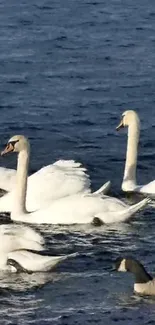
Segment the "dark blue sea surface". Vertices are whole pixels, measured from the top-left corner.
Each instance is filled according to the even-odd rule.
[[[112,194],[119,196],[124,196],[120,191],[123,174],[126,145],[126,132],[116,133],[115,129],[123,112],[128,109],[134,109],[139,113],[141,120],[141,133],[138,162],[138,183],[145,184],[155,178],[155,7],[155,0],[60,0],[6,1],[0,0],[0,143],[1,149],[12,135],[23,134],[29,137],[31,145],[30,173],[59,159],[74,159],[81,162],[87,167],[92,180],[92,188],[96,189],[109,179],[112,181]],[[56,325],[101,324],[107,325],[120,324],[155,324],[155,300],[136,296],[133,292],[133,279],[131,274],[111,273],[112,261],[120,255],[132,255],[142,261],[149,271],[155,274],[155,212],[148,208],[145,212],[138,214],[130,224],[126,224],[96,228],[89,226],[60,227],[56,226],[38,226],[46,239],[47,249],[50,254],[60,254],[79,252],[79,256],[60,265],[54,273],[25,275],[26,274],[0,275],[0,287],[5,288],[0,291],[0,324],[27,324],[42,325],[52,324]],[[0,160],[0,166],[16,167],[16,156],[10,156]]]

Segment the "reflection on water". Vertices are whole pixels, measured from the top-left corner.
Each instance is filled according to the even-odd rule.
[[[50,282],[53,283],[61,278],[61,275],[59,274],[47,272],[48,273],[42,272],[41,272],[30,274],[23,273],[17,274],[19,273],[13,273],[1,272],[0,275],[0,284],[2,289],[5,289],[4,293],[10,292],[13,291],[23,291],[23,292],[28,290],[35,289],[43,287],[46,283]]]
[[[133,294],[133,278],[131,274],[111,273],[113,262],[119,255],[131,255],[141,260],[147,267],[148,271],[153,273],[155,262],[154,254],[155,248],[154,239],[154,225],[155,221],[150,217],[150,213],[145,212],[138,215],[132,223],[118,224],[94,228],[92,225],[77,225],[69,227],[63,226],[41,225],[37,227],[46,238],[47,250],[48,254],[65,254],[73,252],[79,252],[78,256],[71,260],[65,261],[57,267],[56,272],[28,274],[0,274],[0,282],[3,289],[0,296],[1,304],[1,309],[0,314],[8,325],[10,320],[16,323],[16,319],[31,324],[36,323],[41,325],[43,321],[59,325],[66,321],[69,324],[84,322],[87,324],[91,321],[101,323],[110,321],[112,323],[118,321],[121,323],[127,319],[127,323],[134,322],[145,321],[145,313],[148,307],[152,318],[154,314],[154,309],[146,306],[153,306],[154,301],[141,298]],[[137,317],[137,310],[139,314]],[[144,311],[144,318],[142,314]]]

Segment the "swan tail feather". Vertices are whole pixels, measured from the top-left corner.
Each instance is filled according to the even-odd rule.
[[[142,209],[146,206],[151,202],[151,199],[149,198],[144,198],[144,199],[137,203],[133,205],[126,209],[125,210],[127,211],[124,211],[124,216],[126,213],[127,217],[128,218],[132,217],[135,213]]]
[[[100,187],[97,191],[93,192],[93,195],[95,195],[98,194],[96,195],[101,194],[107,194],[107,193],[109,190],[111,186],[111,181],[108,181]]]
[[[108,224],[118,222],[124,222],[128,220],[133,217],[133,215],[141,209],[142,209],[146,206],[151,202],[151,200],[150,198],[146,198],[131,206],[125,208],[121,211],[117,212],[112,212],[107,215],[102,215],[102,213],[97,214],[95,217],[99,218],[103,223]]]
[[[65,260],[67,259],[76,257],[76,256],[80,254],[77,253],[74,253],[70,254],[64,255],[53,257],[54,256],[49,256],[49,261],[48,259],[47,263],[45,267],[46,267],[46,271],[52,270],[54,268],[60,263]]]

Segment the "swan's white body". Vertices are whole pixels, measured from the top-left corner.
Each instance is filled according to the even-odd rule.
[[[18,225],[10,224],[12,225],[0,225],[0,270],[8,270],[11,268],[7,265],[8,255],[11,251],[12,252],[23,249],[28,250],[32,250],[39,251],[43,250],[43,246],[44,242],[43,238],[36,232],[32,229],[31,228]]]
[[[11,259],[20,265],[25,271],[37,272],[38,271],[48,271],[54,267],[60,262],[68,258],[68,257],[72,257],[77,254],[73,254],[61,256],[44,256],[39,254],[39,250],[40,251],[44,249],[44,241],[41,235],[29,227],[18,225],[14,225],[0,225],[0,271],[5,271],[14,272],[18,271],[15,267],[8,263]],[[32,250],[36,251],[36,253],[28,251],[28,250]]]
[[[130,206],[115,198],[103,196],[97,193],[95,194],[78,194],[62,198],[54,201],[46,208],[29,213],[26,209],[25,204],[27,185],[27,175],[29,160],[29,144],[26,138],[22,136],[15,136],[10,139],[6,148],[2,154],[5,154],[10,151],[14,151],[18,152],[17,179],[16,187],[14,191],[14,197],[11,214],[11,219],[29,223],[71,224],[81,223],[88,223],[92,222],[94,217],[97,217],[105,223],[121,222],[127,220],[141,208],[145,206],[149,201],[145,199],[137,204]]]
[[[66,255],[56,256],[44,256],[36,253],[25,251],[27,250],[17,250],[19,251],[11,252],[8,255],[8,260],[11,260],[9,259],[16,261],[25,271],[32,272],[45,272],[49,271],[53,269],[61,262],[69,258],[72,258],[78,255],[77,253],[70,254]]]
[[[118,222],[123,222],[129,219],[139,210],[147,205],[149,199],[145,199],[138,203],[132,206],[126,204],[118,199],[106,196],[102,197],[101,196],[85,195],[76,195],[67,197],[54,201],[50,206],[45,209],[30,213],[20,212],[22,213],[11,213],[11,219],[28,223],[51,224],[80,224],[91,223],[95,217],[99,218],[102,222],[108,224]]]
[[[68,161],[60,160],[55,163],[44,167],[32,175],[28,177],[28,186],[26,198],[26,206],[27,210],[32,211],[38,210],[47,206],[50,202],[63,197],[74,194],[79,193],[90,193],[90,179],[86,172],[86,169],[82,167],[80,163],[76,163],[76,162],[72,160]],[[13,188],[15,188],[16,182],[16,171],[9,169],[1,167],[0,172],[0,187],[6,190],[11,191],[3,196],[0,200],[0,212],[11,212],[12,208],[13,195]],[[106,182],[99,191],[106,194],[110,187],[110,182]]]
[[[130,110],[123,113],[121,122],[117,129],[121,128],[122,127],[128,126],[128,139],[126,156],[126,160],[124,174],[122,185],[122,190],[126,192],[137,192],[147,194],[155,194],[155,180],[145,185],[137,185],[136,177],[137,159],[138,151],[138,147],[140,131],[140,123],[139,118],[136,112],[131,110]]]

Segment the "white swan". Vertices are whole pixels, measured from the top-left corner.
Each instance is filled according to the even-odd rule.
[[[87,170],[81,166],[81,164],[76,162],[72,160],[67,161],[63,160],[59,160],[53,164],[44,167],[32,175],[28,177],[28,186],[26,200],[26,208],[31,211],[34,211],[43,208],[48,205],[48,203],[54,200],[70,195],[78,193],[90,193],[90,179],[86,172]],[[8,191],[12,190],[12,191],[6,194],[0,198],[0,212],[11,212],[12,206],[12,202],[13,198],[12,193],[13,189],[16,183],[16,171],[12,169],[9,169],[1,167],[0,170],[0,188]],[[93,194],[100,193],[106,194],[111,186],[110,180],[97,191]]]
[[[137,204],[130,206],[119,200],[118,199],[99,195],[87,194],[78,194],[62,198],[54,201],[46,208],[31,213],[27,212],[25,205],[26,192],[27,188],[27,175],[29,160],[29,142],[24,136],[19,135],[11,137],[5,149],[0,155],[4,155],[9,152],[18,152],[17,179],[16,187],[14,191],[14,197],[11,215],[11,219],[31,223],[39,223],[62,224],[91,223],[94,217],[101,219],[105,223],[120,222],[128,219],[141,208],[145,206],[148,202],[148,198],[143,200]]]
[[[155,194],[155,180],[154,180],[149,183],[145,185],[137,185],[136,176],[137,161],[138,149],[138,145],[140,133],[140,121],[138,115],[135,111],[131,110],[127,110],[129,111],[126,111],[122,114],[122,118],[120,124],[118,125],[116,129],[119,130],[123,127],[128,127],[128,140],[127,145],[126,160],[124,174],[122,185],[122,190],[126,192],[132,191],[133,192],[138,192],[148,194]]]
[[[74,186],[74,181],[78,180],[80,184],[80,181],[81,176],[77,175],[80,171],[74,173],[73,167],[71,173],[65,167],[66,171],[60,169],[62,168],[57,165],[60,164],[61,166],[62,161],[60,161],[55,165],[44,167],[34,174],[28,177],[28,188],[26,198],[26,206],[27,210],[32,211],[38,210],[48,206],[49,203],[59,198],[67,196],[67,186],[68,188],[68,195],[72,195],[70,190],[73,189],[73,194],[76,194],[76,190]],[[14,198],[13,193],[13,189],[12,191],[3,195],[0,199],[0,213],[11,212]],[[101,194],[106,194],[109,190],[111,186],[111,182],[109,180],[96,191],[92,195]],[[90,193],[90,188],[84,189],[78,193]],[[14,177],[14,186],[15,188],[16,171]],[[54,174],[53,181],[54,181],[52,184],[52,168],[53,170],[53,176]],[[50,171],[48,175],[48,167]],[[54,185],[55,187],[55,194],[54,191]],[[71,186],[73,183],[73,187]]]
[[[18,225],[0,225],[0,271],[5,271],[14,272],[18,271],[31,272],[49,271],[54,267],[60,262],[70,257],[73,257],[77,255],[77,253],[68,255],[60,256],[54,256],[40,255],[39,252],[44,249],[44,240],[41,235],[29,227]],[[28,251],[33,249],[35,252]]]

